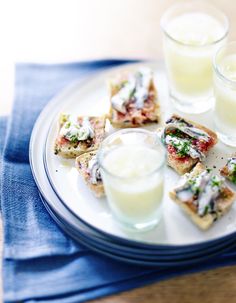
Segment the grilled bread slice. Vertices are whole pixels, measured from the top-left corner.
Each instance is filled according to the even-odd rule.
[[[108,117],[112,125],[117,128],[136,127],[144,126],[145,125],[159,122],[160,114],[160,106],[158,101],[158,97],[152,73],[149,69],[141,69],[132,73],[125,72],[110,80],[109,84],[110,96],[110,109]],[[118,104],[114,101],[118,99]],[[122,102],[122,98],[124,98],[124,103]],[[126,93],[130,88],[130,92]]]
[[[77,157],[75,161],[75,165],[79,173],[83,178],[85,181],[87,185],[94,194],[95,196],[99,198],[104,196],[105,195],[103,183],[99,171],[98,173],[99,168],[96,162],[96,157],[97,151],[92,151],[83,154]],[[91,168],[89,164],[90,163],[92,163],[89,161],[93,161]]]
[[[192,199],[189,195],[189,201],[187,198],[185,195],[185,202],[181,198],[180,191],[178,187],[169,193],[172,200],[178,204],[191,219],[200,229],[205,230],[209,228],[214,222],[228,212],[232,205],[236,197],[236,195],[231,189],[227,187],[223,181],[218,195],[215,199],[214,206],[215,204],[215,211],[207,211],[203,215],[199,215],[198,210],[199,196],[196,195],[196,192]],[[193,185],[193,180],[203,172],[206,171],[205,167],[199,162],[195,167],[190,173],[183,176],[181,178],[185,178],[192,181],[189,182]],[[207,194],[203,191],[201,195]],[[183,198],[183,191],[182,196]]]
[[[54,153],[61,156],[65,158],[75,158],[83,153],[95,150],[99,147],[105,135],[105,124],[106,120],[105,116],[97,117],[77,117],[75,120],[77,121],[71,121],[71,116],[66,114],[61,114],[59,120],[59,129],[57,137],[55,141],[54,149]],[[86,118],[86,125],[83,124]],[[81,129],[79,134],[78,129]],[[92,134],[88,133],[91,132]]]
[[[174,114],[171,118],[167,120],[166,125],[164,131],[162,135],[162,140],[165,145],[167,149],[167,161],[168,165],[174,169],[178,174],[182,175],[188,172],[199,162],[203,161],[206,156],[208,152],[217,142],[217,135],[212,131],[204,126],[194,122],[186,119]],[[167,135],[169,135],[167,140]]]

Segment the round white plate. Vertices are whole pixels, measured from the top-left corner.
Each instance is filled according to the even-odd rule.
[[[194,244],[217,239],[230,234],[236,231],[236,206],[234,206],[229,213],[217,222],[209,230],[204,232],[198,229],[180,209],[178,206],[169,199],[168,192],[173,188],[179,177],[171,168],[166,168],[166,183],[164,199],[164,214],[163,219],[157,227],[151,231],[139,234],[125,231],[118,226],[114,221],[107,206],[106,199],[96,199],[86,186],[74,167],[74,160],[65,160],[53,154],[53,147],[57,132],[57,122],[60,112],[64,112],[82,115],[100,115],[106,113],[109,107],[108,90],[107,92],[106,80],[113,75],[127,68],[138,68],[137,64],[133,64],[107,70],[89,79],[83,85],[73,86],[61,95],[54,99],[54,105],[51,109],[50,116],[44,118],[49,119],[53,118],[48,134],[45,147],[45,161],[47,173],[51,184],[59,197],[71,212],[88,224],[96,229],[115,236],[129,240],[134,240],[146,243],[170,245],[185,245]],[[163,65],[161,62],[156,64],[148,64],[155,72],[155,79],[161,105],[162,118],[162,122],[169,117],[171,113],[176,112],[169,101],[167,86]],[[226,160],[234,150],[220,143],[215,147],[210,153],[206,163],[207,166],[211,167],[215,166],[216,171],[225,164]],[[201,123],[213,129],[212,112],[205,114],[193,116],[185,115],[184,116]],[[43,129],[47,126],[42,124],[38,126]]]
[[[62,101],[63,101],[68,92],[79,84],[75,83],[64,91],[60,96],[52,100],[45,108],[39,116],[33,130],[31,137],[29,154],[31,167],[33,175],[39,190],[43,197],[44,205],[48,204],[49,208],[51,209],[50,214],[54,213],[54,217],[59,216],[65,226],[70,226],[70,229],[74,229],[74,234],[83,235],[94,243],[100,243],[104,248],[107,247],[114,250],[115,253],[118,250],[124,252],[133,253],[136,257],[143,253],[145,256],[150,255],[154,256],[160,262],[164,258],[169,260],[177,257],[183,259],[190,257],[197,256],[203,253],[207,254],[215,252],[219,249],[222,249],[222,242],[226,248],[231,241],[231,236],[229,240],[224,238],[224,241],[220,240],[211,242],[205,242],[201,244],[189,246],[165,246],[146,244],[143,242],[128,241],[123,238],[119,238],[119,241],[106,236],[78,220],[61,201],[51,187],[44,168],[44,162],[43,158],[45,141],[51,121],[50,114],[54,107],[54,103],[58,103],[60,97]]]

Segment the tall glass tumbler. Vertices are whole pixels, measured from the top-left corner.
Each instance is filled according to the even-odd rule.
[[[214,61],[214,85],[215,103],[214,118],[216,130],[220,139],[226,144],[232,146],[236,146],[236,42],[232,42],[218,50],[215,56]]]
[[[202,1],[184,3],[171,7],[163,16],[161,20],[161,25],[163,32],[163,43],[165,60],[169,84],[170,96],[176,108],[181,111],[187,113],[201,113],[210,109],[214,105],[213,92],[213,72],[212,61],[216,50],[226,43],[228,31],[228,22],[227,18],[222,12]]]
[[[101,173],[108,202],[112,213],[116,221],[126,229],[140,231],[151,229],[159,222],[161,216],[164,180],[165,150],[156,132],[152,132],[141,129],[125,129],[116,132],[105,139],[102,144],[98,154],[98,159],[101,169]]]

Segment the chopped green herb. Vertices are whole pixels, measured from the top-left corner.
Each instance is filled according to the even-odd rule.
[[[71,143],[77,143],[78,141],[78,137],[75,135],[71,135],[73,136],[69,136],[69,139]]]
[[[222,180],[218,179],[217,176],[213,176],[211,179],[211,186],[213,187],[217,186],[215,187],[220,187],[222,183]]]
[[[201,193],[201,188],[198,186],[196,186],[196,179],[189,179],[188,182],[191,188],[191,190],[195,195],[199,195],[200,191]]]
[[[230,180],[234,183],[236,184],[236,172],[234,171],[230,176]]]
[[[180,142],[178,143],[172,142],[172,144],[177,150],[177,155],[181,157],[183,157],[189,154],[190,148],[190,142],[186,141],[182,141],[180,144]]]
[[[133,97],[135,93],[135,89],[133,89],[130,93],[129,99],[133,99],[131,98]]]
[[[204,216],[209,213],[210,209],[209,205],[207,205],[204,210],[204,212],[203,216]]]
[[[71,122],[67,122],[65,125],[66,130],[67,129],[70,128],[71,124]]]

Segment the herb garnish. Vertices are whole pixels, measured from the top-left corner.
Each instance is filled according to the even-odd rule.
[[[78,141],[78,137],[75,135],[71,135],[73,136],[69,136],[69,139],[71,143],[77,143]]]
[[[211,181],[211,186],[214,187],[220,187],[222,183],[222,180],[218,178],[216,177],[218,176],[212,176]]]
[[[177,155],[181,157],[183,157],[189,154],[190,148],[190,142],[186,141],[181,141],[177,143],[175,142],[171,142],[171,143],[177,150]]]

